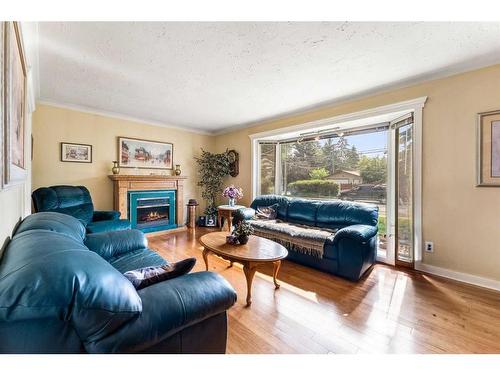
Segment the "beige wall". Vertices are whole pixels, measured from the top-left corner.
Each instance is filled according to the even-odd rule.
[[[111,173],[112,161],[117,159],[117,137],[122,136],[169,142],[174,143],[173,163],[181,165],[182,174],[188,177],[184,190],[184,199],[195,198],[203,205],[197,209],[200,214],[204,208],[199,189],[196,185],[196,169],[194,157],[200,154],[200,148],[213,150],[215,141],[214,137],[176,129],[143,124],[116,118],[39,104],[33,116],[34,155],[33,164],[33,190],[39,187],[61,184],[76,185],[85,185],[90,191],[96,209],[113,209],[113,197],[112,184],[107,176]],[[92,164],[60,162],[60,142],[67,142],[89,144],[93,145],[93,160]],[[136,173],[132,168],[122,168],[120,174],[127,174]],[[163,171],[140,169],[140,173],[159,173]],[[164,171],[170,174],[173,171]]]
[[[349,113],[424,96],[428,96],[423,115],[423,239],[434,241],[435,253],[424,253],[424,263],[488,278],[500,280],[500,188],[475,188],[476,138],[475,134],[476,116],[478,112],[500,109],[500,65],[491,67],[380,94],[336,105],[328,106],[302,114],[262,123],[253,127],[217,136],[215,148],[219,151],[234,147],[240,154],[240,175],[230,181],[244,188],[246,194],[243,203],[249,204],[251,188],[251,144],[248,136],[255,133]]]

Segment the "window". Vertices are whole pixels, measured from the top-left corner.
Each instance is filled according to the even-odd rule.
[[[387,220],[386,215],[388,163],[387,158],[387,151],[389,128],[388,123],[369,128],[348,132],[331,134],[320,137],[299,138],[290,140],[259,144],[259,194],[277,194],[294,197],[302,197],[314,199],[339,199],[376,204],[379,208],[379,249],[385,252],[387,236]]]

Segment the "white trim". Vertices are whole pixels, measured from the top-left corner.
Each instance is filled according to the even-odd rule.
[[[117,113],[98,109],[90,107],[55,101],[50,100],[40,99],[37,103],[50,106],[82,112],[92,114],[129,121],[142,124],[156,126],[171,129],[194,133],[203,135],[207,135],[214,136],[214,134],[210,132],[192,128],[188,127],[185,127],[169,125],[156,121],[148,119],[139,118],[122,114]]]
[[[423,107],[428,97],[426,96],[410,100],[372,108],[355,112],[309,122],[257,133],[251,134],[249,135],[250,139],[262,138],[286,133],[302,131],[303,130],[311,130],[311,128],[338,124],[339,123],[356,120],[369,117],[407,110],[409,111],[418,109]]]
[[[434,275],[439,276],[469,284],[481,287],[495,290],[500,291],[500,281],[483,277],[465,273],[431,265],[425,264],[420,261],[415,262],[415,268],[416,270]]]

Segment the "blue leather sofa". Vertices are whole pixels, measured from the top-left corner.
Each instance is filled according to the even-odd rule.
[[[251,208],[241,209],[239,214],[242,218],[251,219],[255,214],[256,207],[264,207],[278,204],[277,219],[294,224],[299,224],[322,228],[326,228],[338,231],[326,240],[323,251],[323,257],[319,258],[306,254],[290,251],[287,259],[336,275],[355,281],[360,279],[365,272],[375,263],[376,258],[378,223],[378,206],[338,200],[328,201],[322,201],[287,197],[276,195],[264,195],[256,198],[251,204]]]
[[[236,293],[226,280],[212,272],[192,273],[158,283],[137,291],[122,273],[140,267],[161,265],[168,262],[147,247],[147,242],[142,232],[135,230],[116,231],[86,235],[84,227],[80,221],[68,215],[50,212],[33,214],[21,222],[4,251],[0,264],[0,353],[224,353],[226,348],[227,326],[226,310],[236,302]]]
[[[33,203],[35,212],[58,212],[73,216],[81,221],[85,226],[88,233],[95,233],[108,231],[130,229],[130,223],[128,220],[120,219],[120,212],[116,211],[94,211],[93,203],[89,192],[87,188],[83,186],[70,186],[60,185],[58,186],[44,187],[36,189],[32,194]]]

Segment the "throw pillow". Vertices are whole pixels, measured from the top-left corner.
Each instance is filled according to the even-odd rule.
[[[124,276],[132,283],[136,290],[138,290],[154,284],[186,274],[193,268],[196,262],[196,258],[188,258],[175,263],[154,267],[147,267],[126,272]]]
[[[279,206],[277,203],[270,206],[264,207],[257,207],[256,214],[257,218],[262,219],[268,220],[272,220],[276,219]]]

